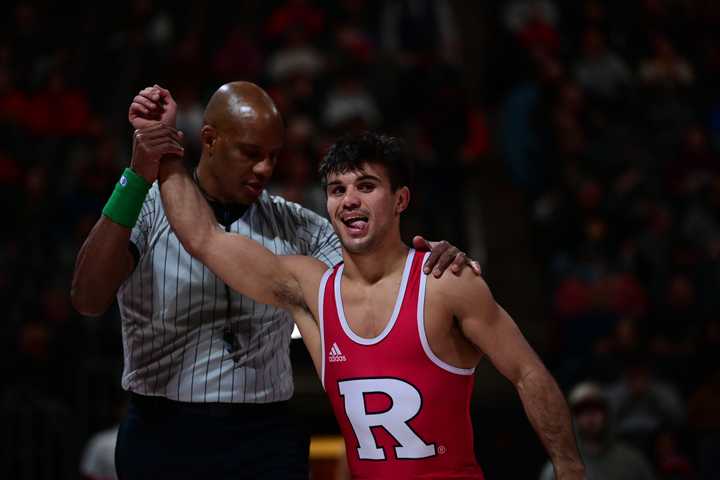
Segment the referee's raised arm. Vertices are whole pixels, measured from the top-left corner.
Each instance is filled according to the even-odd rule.
[[[148,190],[156,179],[160,158],[166,154],[177,154],[182,152],[181,135],[166,124],[174,125],[176,110],[175,102],[160,87],[149,87],[140,92],[134,99],[129,112],[129,120],[136,129],[133,140],[133,154],[131,166],[123,172],[99,219],[83,244],[76,259],[71,290],[71,298],[74,308],[80,313],[87,316],[98,316],[105,312],[112,303],[119,288],[132,272],[137,262],[138,251],[131,239],[131,234],[141,212]],[[153,103],[147,99],[161,100]]]

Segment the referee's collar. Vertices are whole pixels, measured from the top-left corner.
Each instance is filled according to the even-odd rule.
[[[230,204],[223,203],[205,191],[205,190],[200,183],[197,173],[197,169],[193,169],[193,179],[210,206],[218,222],[227,229],[245,213],[250,206],[236,203]]]
[[[230,225],[239,219],[247,210],[250,206],[239,204],[226,204],[207,198],[208,202],[213,211],[218,222],[228,229]]]

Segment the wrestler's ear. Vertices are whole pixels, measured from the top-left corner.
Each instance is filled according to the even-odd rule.
[[[395,213],[398,215],[405,211],[408,208],[410,200],[410,191],[408,187],[404,186],[399,188],[395,193],[396,198],[395,209]]]

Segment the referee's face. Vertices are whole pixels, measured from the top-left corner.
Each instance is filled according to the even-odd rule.
[[[211,176],[215,178],[216,192],[209,192],[223,202],[230,203],[250,204],[259,197],[273,173],[279,152],[282,148],[284,135],[282,123],[279,118],[261,118],[256,116],[241,118],[224,127],[214,128],[208,146],[211,155],[206,157]]]

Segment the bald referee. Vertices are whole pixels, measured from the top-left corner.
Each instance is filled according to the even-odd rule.
[[[308,479],[308,437],[290,414],[287,402],[294,390],[288,350],[293,323],[287,312],[255,302],[233,291],[182,248],[166,219],[155,178],[162,155],[182,154],[182,135],[174,130],[176,106],[168,91],[156,85],[143,90],[134,98],[128,118],[136,129],[131,167],[126,169],[77,257],[71,296],[76,310],[87,316],[101,315],[117,296],[121,316],[124,353],[123,388],[130,392],[130,407],[118,434],[116,462],[120,479],[196,478],[223,479]],[[247,235],[278,255],[295,254],[314,256],[331,266],[341,260],[340,245],[329,223],[315,213],[264,191],[284,142],[283,121],[271,99],[262,89],[248,82],[235,82],[222,86],[207,103],[201,135],[202,153],[193,177],[215,213],[218,222],[228,231]],[[442,241],[434,245],[431,265],[439,275],[451,264],[454,272],[468,264],[479,273],[479,267],[455,248]]]

